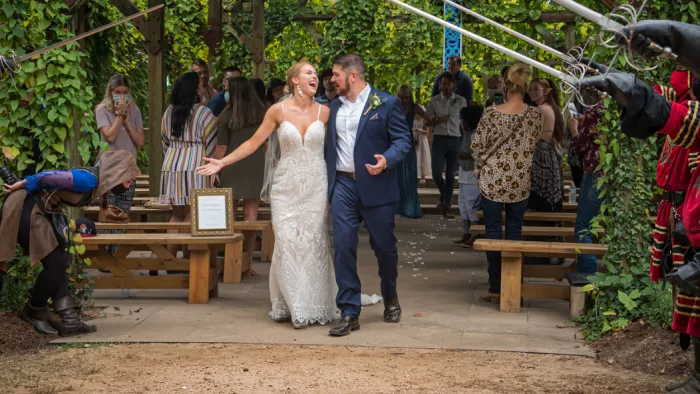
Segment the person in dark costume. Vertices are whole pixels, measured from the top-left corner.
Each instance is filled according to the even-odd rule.
[[[647,138],[658,132],[667,135],[675,145],[694,151],[700,150],[700,103],[693,101],[678,102],[667,99],[634,75],[611,70],[609,74],[586,78],[579,85],[580,89],[594,88],[609,93],[616,102],[624,107],[621,114],[621,125],[623,133],[635,138]],[[700,394],[700,278],[700,253],[696,253],[691,259],[668,275],[668,281],[679,288],[679,293],[686,295],[679,298],[675,308],[672,328],[681,334],[681,344],[688,335],[692,337],[695,364],[693,374],[684,382],[669,385],[666,389],[672,394]],[[677,56],[677,62],[697,76],[700,72],[700,26],[671,21],[647,20],[626,28],[621,32],[625,38],[629,37],[632,50],[646,58],[658,55],[650,46],[651,41],[664,48],[670,48]],[[693,171],[681,213],[684,228],[674,231],[674,237],[686,238],[695,251],[700,251],[700,171]],[[628,45],[624,38],[620,38],[621,44]],[[595,64],[594,68],[604,69]],[[697,88],[695,81],[692,89]]]
[[[4,267],[6,262],[14,257],[16,244],[21,245],[33,265],[42,262],[43,269],[37,278],[30,298],[22,313],[22,318],[41,333],[65,336],[94,332],[96,328],[82,322],[78,309],[79,305],[70,294],[66,270],[70,264],[70,255],[67,250],[67,231],[61,224],[61,206],[66,205],[76,207],[86,206],[94,200],[110,192],[121,194],[128,190],[132,181],[140,174],[135,158],[128,151],[102,152],[99,167],[79,167],[64,171],[44,171],[11,184],[7,182],[2,186],[8,195],[3,206],[0,227],[0,268]],[[48,319],[48,302],[51,298],[54,312],[60,317],[61,322]]]

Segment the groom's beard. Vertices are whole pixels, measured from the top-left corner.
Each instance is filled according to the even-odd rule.
[[[339,96],[341,96],[346,97],[350,90],[350,86],[349,82],[346,82],[345,86],[341,88],[340,85],[336,85],[336,91]]]

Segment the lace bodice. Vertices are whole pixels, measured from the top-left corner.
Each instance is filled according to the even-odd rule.
[[[310,153],[312,157],[323,158],[323,151],[326,131],[325,126],[320,119],[320,113],[321,107],[319,104],[319,111],[316,120],[309,126],[304,135],[294,124],[287,120],[284,114],[284,105],[282,105],[284,120],[277,131],[280,145],[281,159],[284,159],[286,155],[298,152],[303,152]]]

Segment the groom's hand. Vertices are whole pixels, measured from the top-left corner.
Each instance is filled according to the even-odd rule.
[[[375,165],[367,164],[365,165],[371,175],[379,175],[387,167],[387,163],[386,159],[383,155],[377,154],[373,156],[377,159],[377,164]]]

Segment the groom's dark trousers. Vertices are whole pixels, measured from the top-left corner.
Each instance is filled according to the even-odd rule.
[[[396,297],[396,285],[398,274],[398,254],[394,232],[395,203],[391,203],[372,207],[363,207],[356,185],[356,180],[345,176],[336,176],[331,203],[333,215],[334,263],[336,279],[339,289],[336,300],[337,305],[344,316],[359,317],[361,309],[361,284],[356,267],[358,244],[358,232],[361,222],[364,221],[370,234],[370,243],[378,262],[382,297],[389,301]]]

